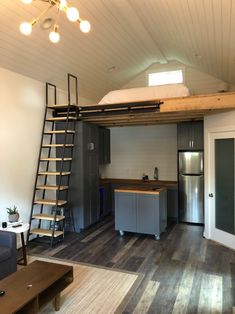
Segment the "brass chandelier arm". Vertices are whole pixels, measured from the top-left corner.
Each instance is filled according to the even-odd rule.
[[[34,25],[48,12],[54,5],[53,6],[52,4],[48,7],[34,19],[33,20],[31,23],[33,25]],[[47,2],[43,0],[41,0],[44,2]]]
[[[68,0],[37,0],[42,2],[48,4],[48,7],[40,14],[29,22],[24,22],[20,24],[20,30],[23,34],[27,36],[31,34],[32,32],[32,27],[49,11],[52,7],[56,7],[58,10],[56,22],[54,25],[54,30],[50,32],[49,37],[49,38],[53,43],[57,43],[60,39],[60,35],[58,31],[59,26],[57,22],[59,17],[60,12],[64,12],[67,16],[68,19],[72,22],[76,22],[80,24],[80,29],[83,33],[87,33],[89,32],[91,27],[89,21],[85,20],[84,20],[79,16],[79,12],[77,8],[76,7],[68,6],[67,1]],[[36,0],[21,0],[26,4],[29,4]]]

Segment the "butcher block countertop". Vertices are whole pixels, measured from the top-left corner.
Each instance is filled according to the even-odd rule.
[[[106,178],[104,179],[100,179],[100,185],[104,185],[109,183],[114,184],[126,186],[128,185],[129,187],[138,186],[142,188],[142,187],[150,188],[158,187],[165,188],[173,187],[177,187],[177,182],[175,181],[154,180],[150,180],[144,181],[146,180],[130,179],[120,179]],[[136,190],[136,188],[133,189]]]
[[[159,188],[145,187],[129,187],[125,186],[114,190],[116,192],[129,193],[146,194],[159,194],[167,189],[164,187]]]

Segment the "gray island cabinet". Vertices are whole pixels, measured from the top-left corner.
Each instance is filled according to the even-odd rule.
[[[119,231],[121,235],[124,235],[124,231],[142,233],[147,234],[154,235],[156,239],[160,239],[160,234],[165,231],[167,224],[167,190],[163,188],[156,189],[155,191],[142,189],[135,189],[121,188],[115,190],[115,229]]]

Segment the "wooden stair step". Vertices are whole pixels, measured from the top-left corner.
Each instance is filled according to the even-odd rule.
[[[50,221],[54,221],[54,215],[44,214],[34,214],[32,217],[33,219],[44,220]],[[65,216],[61,215],[56,215],[56,217],[55,221],[61,221],[65,219]]]
[[[59,116],[63,115],[66,116],[67,114],[67,112],[65,111],[62,111],[55,113]],[[68,113],[72,114],[76,114],[76,111],[71,111]]]
[[[38,175],[53,175],[57,176],[61,175],[64,176],[69,175],[72,173],[69,171],[58,172],[56,171],[42,171],[38,172]]]
[[[39,229],[40,228],[36,229],[32,229],[30,232],[31,234],[35,234],[45,236],[52,237],[52,230],[43,229]],[[55,238],[60,236],[63,235],[63,231],[54,231],[54,236]]]
[[[58,147],[65,147],[63,146],[68,147],[74,147],[74,144],[43,144],[42,146],[43,148]]]
[[[70,161],[73,159],[70,157],[67,157],[63,158],[41,158],[40,161]]]
[[[50,122],[55,121],[66,121],[67,119],[67,117],[50,117],[52,118],[47,118],[46,121],[52,121]],[[77,118],[72,116],[70,116],[69,115],[68,120],[77,120]]]
[[[67,104],[51,104],[47,106],[47,108],[54,109],[62,109],[70,107],[71,108],[75,108],[79,107],[78,105],[74,104],[71,105]]]
[[[68,186],[60,186],[60,189],[58,185],[38,185],[36,188],[40,190],[67,190],[68,188]]]
[[[65,134],[66,132],[66,130],[54,130],[50,131],[46,131],[43,133],[49,135],[54,134]],[[74,134],[75,132],[75,130],[67,130],[67,133],[70,134]]]
[[[34,204],[45,205],[51,205],[56,206],[56,202],[57,202],[56,200],[40,199],[37,200],[36,201],[35,199]],[[62,206],[66,204],[68,202],[64,200],[58,200],[58,206]]]
[[[59,175],[66,176],[71,174],[71,172],[69,171],[58,172],[56,171],[42,171],[38,172],[38,175],[44,175],[59,176]]]

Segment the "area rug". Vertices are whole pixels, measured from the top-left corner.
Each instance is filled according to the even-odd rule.
[[[60,311],[55,312],[52,302],[40,311],[41,314],[62,313],[71,313],[76,314],[80,313],[85,314],[89,313],[102,314],[121,313],[126,299],[134,293],[140,281],[140,275],[133,273],[99,267],[94,267],[90,265],[69,262],[56,259],[52,259],[30,256],[29,259],[29,263],[35,260],[39,260],[58,263],[68,265],[72,265],[74,270],[74,281],[61,294],[61,306]]]

